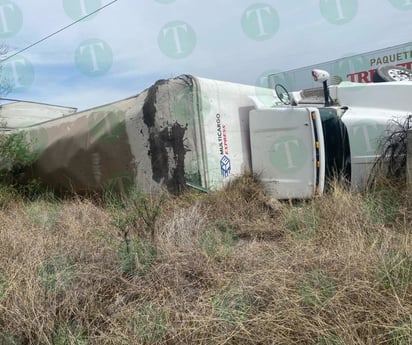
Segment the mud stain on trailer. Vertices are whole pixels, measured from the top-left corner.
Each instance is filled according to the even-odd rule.
[[[152,179],[158,183],[165,185],[168,191],[174,194],[178,194],[184,190],[186,184],[184,160],[187,151],[184,144],[184,139],[187,128],[187,125],[183,126],[177,122],[169,123],[168,122],[162,123],[157,123],[157,108],[156,110],[157,95],[159,88],[167,82],[166,80],[160,80],[148,90],[148,93],[143,106],[143,121],[148,128],[149,138],[149,147],[148,154],[150,158],[152,170]]]

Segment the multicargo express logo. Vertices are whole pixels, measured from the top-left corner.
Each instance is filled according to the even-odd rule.
[[[229,156],[229,150],[227,132],[226,124],[222,123],[221,116],[218,112],[216,115],[216,129],[218,144],[219,153],[221,157],[220,162],[221,176],[226,177],[230,175],[231,169],[231,162]]]

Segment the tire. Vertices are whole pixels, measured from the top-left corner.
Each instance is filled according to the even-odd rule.
[[[373,82],[382,82],[403,81],[408,80],[412,81],[412,72],[409,70],[405,68],[396,66],[386,65],[382,65],[384,66],[379,66],[376,70],[373,77]]]

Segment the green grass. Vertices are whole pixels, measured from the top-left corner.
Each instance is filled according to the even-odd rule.
[[[399,292],[405,292],[409,287],[412,283],[412,256],[406,253],[402,252],[392,252],[387,254],[382,258],[377,270],[378,278],[383,287],[387,289],[392,289]]]
[[[410,315],[405,319],[403,320],[397,325],[395,327],[391,332],[391,345],[410,345],[412,342],[412,315]]]
[[[75,277],[76,270],[74,265],[69,258],[62,255],[54,255],[47,258],[43,262],[40,267],[39,272],[39,277],[41,285],[47,290],[59,291],[63,291],[67,289],[70,289],[73,284]]]
[[[123,241],[119,244],[117,249],[118,257],[118,261],[121,272],[129,276],[140,275],[144,275],[151,267],[154,263],[156,259],[157,255],[157,250],[155,246],[150,242],[146,240],[138,239],[130,239],[132,240]]]
[[[344,345],[346,344],[342,339],[335,335],[329,335],[325,336],[322,336],[316,344],[317,345]]]
[[[132,329],[135,336],[139,341],[144,344],[153,344],[158,342],[162,340],[167,335],[168,327],[167,312],[161,307],[152,303],[147,303],[140,305],[134,314],[131,320]]]
[[[7,276],[1,272],[0,273],[0,301],[5,297],[8,291],[9,287],[9,281]]]
[[[290,208],[285,212],[284,219],[285,228],[288,234],[294,238],[297,239],[305,240],[309,239],[315,235],[319,224],[320,220],[318,213],[314,205],[310,203],[302,203]]]
[[[322,306],[328,302],[336,293],[336,283],[332,276],[326,272],[319,269],[314,270],[310,271],[303,274],[298,283],[299,294],[300,294],[303,304],[310,306]]]
[[[238,241],[234,228],[230,223],[221,220],[212,222],[208,228],[201,234],[200,241],[201,247],[208,257],[215,259],[223,258],[230,255],[233,251],[234,247]]]
[[[88,345],[89,343],[87,335],[81,329],[75,322],[66,322],[68,323],[63,323],[55,325],[55,330],[53,336],[53,345]]]
[[[226,287],[221,291],[217,294],[212,297],[212,303],[217,317],[222,320],[229,323],[240,323],[248,319],[253,307],[253,302],[252,298],[248,292],[244,289],[236,287]]]

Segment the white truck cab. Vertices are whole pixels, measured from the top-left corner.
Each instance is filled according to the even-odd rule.
[[[262,109],[255,109],[250,112],[250,133],[252,169],[261,179],[269,195],[279,199],[310,198],[323,193],[326,183],[336,175],[343,177],[349,182],[351,188],[357,190],[365,188],[373,166],[382,151],[382,144],[391,132],[395,122],[404,123],[412,112],[412,81],[400,81],[363,84],[348,82],[343,82],[339,85],[327,86],[328,73],[324,71],[313,70],[314,79],[323,83],[324,104],[313,104],[320,101],[306,98],[303,92],[285,94],[284,88],[280,87],[276,90],[279,98],[285,105]]]

